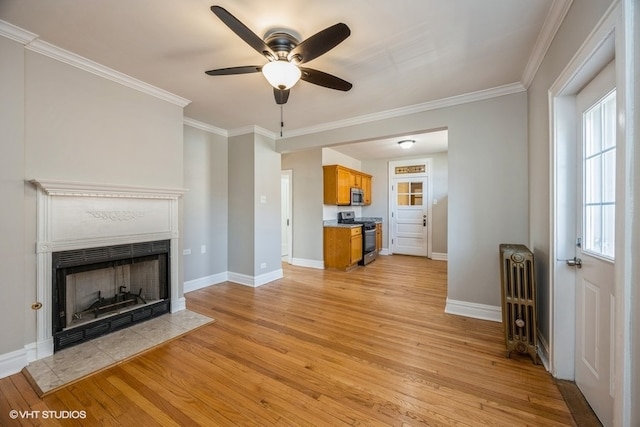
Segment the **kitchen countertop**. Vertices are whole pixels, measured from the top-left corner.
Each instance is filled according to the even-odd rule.
[[[350,228],[362,225],[360,224],[350,224],[338,223],[337,220],[323,220],[323,227],[337,227]],[[367,221],[379,223],[382,223],[382,217],[359,217],[354,220],[359,221]]]

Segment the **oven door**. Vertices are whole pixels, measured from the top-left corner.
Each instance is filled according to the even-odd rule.
[[[373,261],[377,257],[376,244],[376,229],[374,228],[369,230],[363,229],[363,236],[364,234],[363,243],[363,257],[359,264],[366,265]]]

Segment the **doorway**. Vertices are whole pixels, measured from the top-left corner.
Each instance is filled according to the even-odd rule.
[[[281,255],[282,261],[292,264],[292,202],[293,170],[282,170],[281,173]]]

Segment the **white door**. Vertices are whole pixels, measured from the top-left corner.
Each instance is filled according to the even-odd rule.
[[[391,236],[391,253],[421,256],[427,256],[428,229],[427,225],[428,211],[427,177],[419,178],[394,179],[392,186]]]
[[[292,238],[292,201],[291,197],[292,181],[292,170],[286,170],[281,172],[281,256],[283,261],[292,262],[291,244]]]
[[[575,381],[605,427],[613,425],[614,365],[615,334],[614,329],[615,300],[614,281],[616,146],[616,113],[615,68],[613,62],[579,93],[576,99],[579,115],[578,131],[581,141],[577,163],[577,200],[576,281],[576,316]]]

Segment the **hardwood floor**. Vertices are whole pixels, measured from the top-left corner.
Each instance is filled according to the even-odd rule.
[[[187,308],[215,318],[217,322],[39,399],[20,373],[0,381],[0,425],[173,425],[179,426],[292,425],[324,426],[343,425],[442,425],[545,426],[574,425],[554,379],[539,365],[534,365],[529,357],[516,354],[506,359],[501,324],[444,314],[447,263],[412,257],[384,256],[367,266],[346,273],[285,266],[285,278],[255,289],[227,282],[187,294]],[[31,411],[86,411],[83,420],[8,419],[11,410]]]

